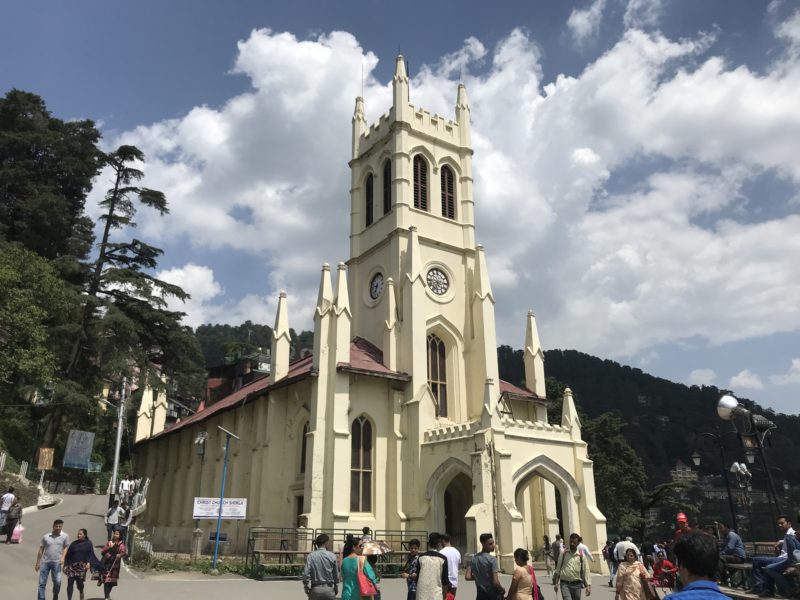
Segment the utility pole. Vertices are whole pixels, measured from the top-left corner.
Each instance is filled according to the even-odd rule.
[[[116,437],[116,442],[113,467],[112,475],[109,498],[109,507],[114,504],[117,486],[120,455],[124,422],[125,408],[127,385],[127,378],[123,377],[121,394],[118,408],[118,417]]]
[[[212,568],[212,573],[217,574],[217,564],[221,524],[226,481],[229,446],[231,438],[232,437],[239,441],[240,437],[220,426],[216,427],[226,434],[226,441],[225,445],[221,486],[220,498],[215,539],[215,544]]]

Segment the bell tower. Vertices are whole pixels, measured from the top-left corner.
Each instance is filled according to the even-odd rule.
[[[363,97],[356,98],[352,127],[350,255],[348,273],[352,299],[353,333],[382,348],[385,366],[411,375],[412,384],[407,390],[407,399],[416,399],[430,408],[430,418],[464,422],[482,415],[485,397],[498,397],[486,392],[487,379],[498,385],[493,298],[482,250],[475,242],[470,110],[465,85],[457,86],[454,121],[409,103],[409,82],[403,57],[397,56],[393,80],[393,105],[371,125],[367,124]]]

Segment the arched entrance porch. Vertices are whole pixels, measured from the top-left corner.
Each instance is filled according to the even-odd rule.
[[[451,457],[438,467],[429,480],[426,491],[427,498],[431,503],[431,516],[430,531],[446,532],[450,535],[452,544],[463,552],[468,548],[474,548],[474,533],[466,516],[473,502],[473,486],[471,469],[467,464],[455,458]]]
[[[523,527],[526,545],[535,550],[541,548],[543,535],[548,535],[552,541],[559,532],[566,538],[571,532],[579,530],[578,502],[581,496],[580,488],[572,475],[556,462],[544,455],[540,455],[524,464],[515,471],[513,478],[516,505],[523,518]]]

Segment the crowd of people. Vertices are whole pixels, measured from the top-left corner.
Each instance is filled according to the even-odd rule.
[[[609,569],[609,587],[616,587],[617,600],[633,600],[637,598],[655,598],[655,587],[682,589],[685,582],[679,575],[680,557],[678,546],[686,534],[703,535],[714,543],[716,565],[711,581],[728,584],[729,565],[743,564],[752,561],[752,591],[762,597],[773,597],[777,593],[784,597],[800,596],[800,590],[793,576],[800,575],[800,544],[788,516],[784,515],[777,518],[778,529],[784,533],[784,537],[775,544],[775,556],[762,556],[748,557],[741,537],[728,523],[718,522],[712,527],[697,526],[689,527],[687,517],[679,512],[673,540],[667,541],[644,541],[639,548],[630,538],[609,540],[601,551]]]
[[[338,593],[341,584],[341,600],[381,599],[380,576],[376,554],[366,554],[372,540],[367,527],[361,539],[348,534],[338,556],[326,548],[331,540],[327,534],[320,534],[315,541],[316,549],[308,555],[302,578],[304,589],[311,600],[332,600]],[[422,553],[420,540],[414,538],[408,542],[408,554],[401,573],[407,584],[407,600],[453,600],[458,592],[458,574],[462,559],[460,551],[451,544],[450,536],[445,533],[431,533],[427,540],[427,550]],[[477,600],[543,600],[527,550],[519,548],[514,551],[515,569],[508,591],[499,582],[499,566],[494,553],[494,538],[489,532],[480,536],[481,550],[473,556],[467,565],[465,579],[474,582]]]
[[[119,530],[115,530],[110,538],[102,547],[99,558],[95,555],[94,546],[89,537],[86,529],[79,529],[75,540],[71,542],[68,534],[63,531],[63,520],[57,518],[53,523],[51,531],[43,535],[39,547],[34,568],[39,575],[38,590],[38,600],[45,600],[48,579],[52,580],[52,593],[54,598],[58,598],[62,582],[62,573],[67,576],[67,599],[72,600],[74,589],[78,590],[80,600],[84,600],[86,578],[89,573],[98,586],[103,586],[104,599],[110,599],[112,589],[118,585],[122,559],[127,552]]]

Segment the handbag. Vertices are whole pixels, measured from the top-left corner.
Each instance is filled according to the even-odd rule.
[[[544,597],[540,588],[537,581],[533,567],[530,565],[528,565],[527,569],[530,576],[532,580],[532,584],[533,600],[544,600]]]
[[[367,560],[362,556],[358,558],[358,568],[357,573],[360,597],[371,597],[377,595],[377,590],[374,583],[372,581],[364,572],[364,564]]]
[[[22,542],[23,532],[24,534],[24,528],[21,524],[17,524],[12,532],[11,543],[16,543],[18,544]]]

